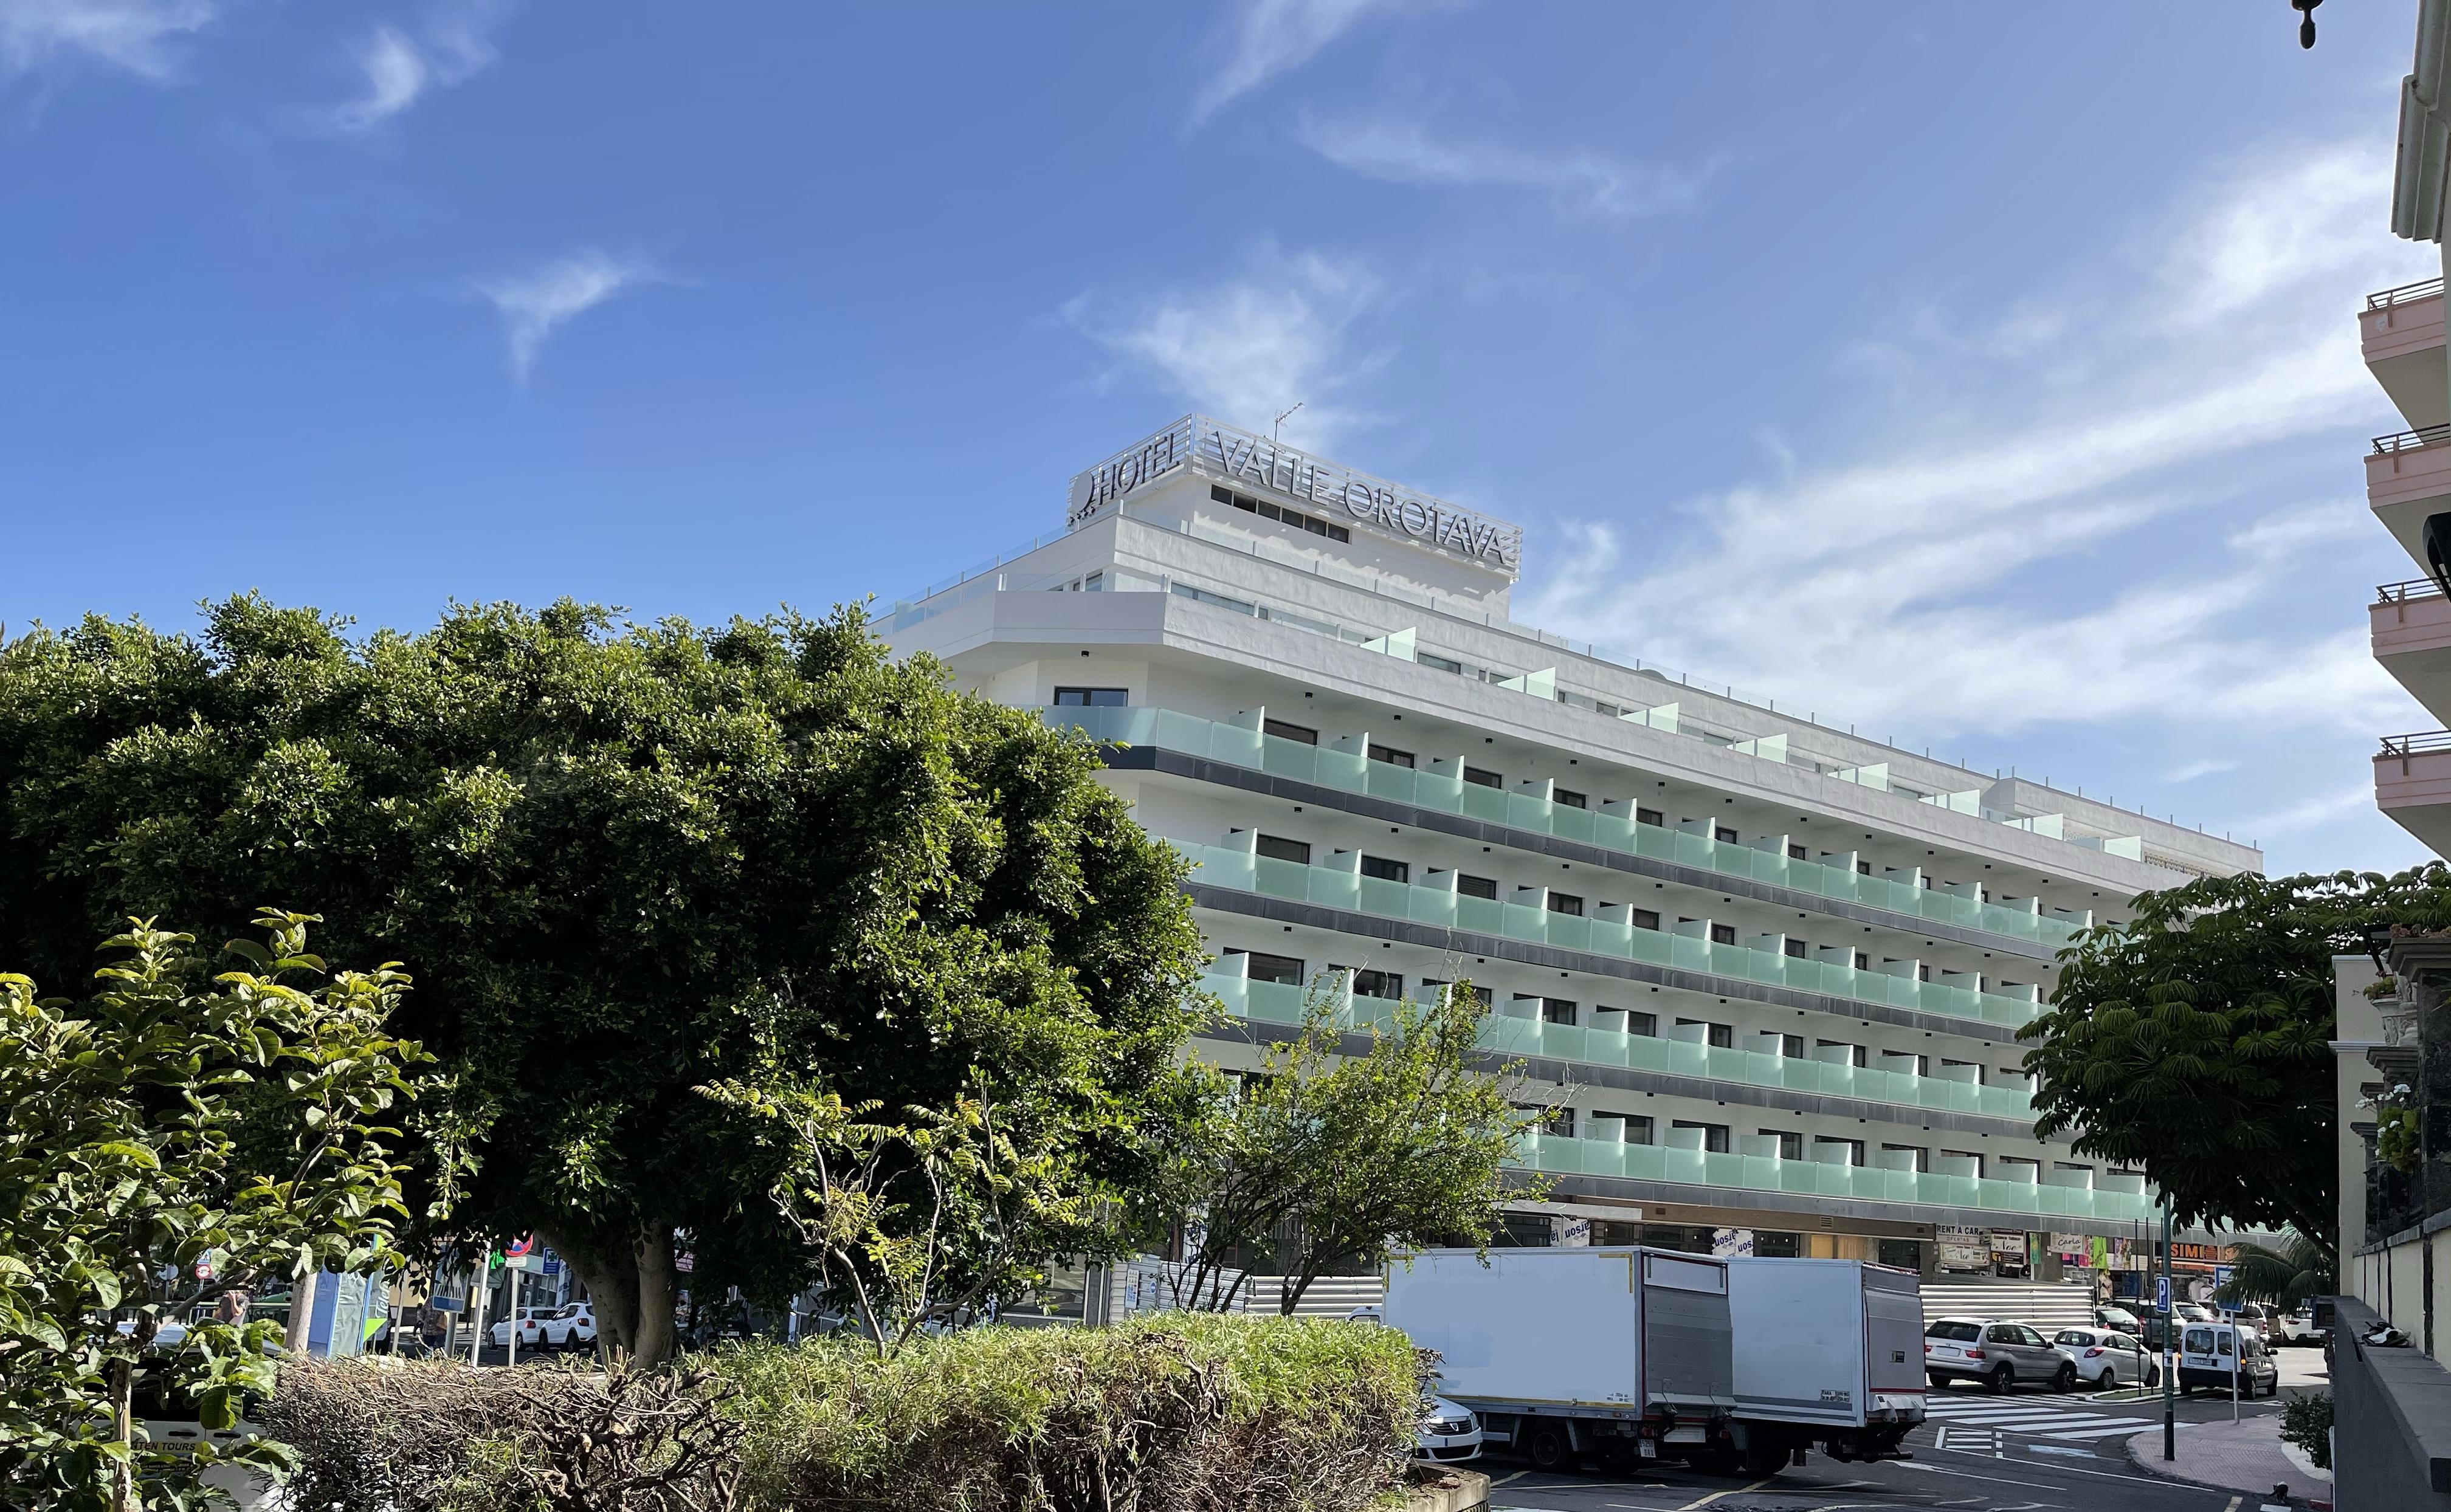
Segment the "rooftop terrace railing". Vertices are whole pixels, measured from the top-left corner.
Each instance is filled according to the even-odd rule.
[[[2388,309],[2394,306],[2442,295],[2445,285],[2444,278],[2437,277],[2368,294],[2365,307],[2369,312]]]
[[[1835,866],[1637,821],[1631,816],[1562,804],[1531,794],[1505,792],[1441,774],[1368,760],[1364,753],[1317,746],[1168,709],[1145,707],[1089,708],[1041,708],[1047,723],[1079,727],[1096,741],[1170,750],[1356,794],[1362,794],[1674,863],[1995,935],[2053,950],[2066,945],[2082,926],[2060,919]]]
[[[2371,445],[2375,455],[2392,455],[2429,448],[2451,441],[2451,425],[2441,425],[2375,436]]]
[[[2038,1001],[1710,940],[1705,939],[1402,882],[1160,836],[1200,867],[1194,883],[1600,956],[2010,1028],[2022,1027],[2043,1011]]]
[[[2445,596],[2444,589],[2433,579],[2427,578],[2377,586],[2378,604],[2395,605]]]
[[[2451,750],[2451,729],[2382,736],[2380,756],[2406,758],[2415,754]]]

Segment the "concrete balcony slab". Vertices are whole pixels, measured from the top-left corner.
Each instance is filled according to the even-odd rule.
[[[2451,731],[2385,737],[2382,749],[2373,760],[2377,804],[2382,811],[2440,855],[2451,856]]]
[[[2383,586],[2370,608],[2371,648],[2377,662],[2430,712],[2451,726],[2451,601],[2433,581],[2418,581]]]
[[[2444,281],[2438,279],[2371,295],[2359,318],[2363,353],[2368,368],[2414,430],[2451,424],[2451,366],[2446,366]]]
[[[2425,562],[2422,534],[2426,518],[2451,509],[2451,426],[2376,438],[2365,459],[2369,503],[2373,511],[2422,570]]]

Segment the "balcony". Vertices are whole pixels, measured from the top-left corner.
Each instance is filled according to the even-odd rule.
[[[1072,724],[1099,741],[1160,748],[1270,773],[1348,793],[1363,794],[1560,839],[1893,912],[1916,920],[1982,931],[2053,952],[2069,943],[2084,922],[2045,914],[2029,899],[2027,908],[2012,908],[1935,887],[1924,887],[1696,834],[1638,823],[1631,816],[1560,804],[1536,795],[1487,788],[1449,776],[1366,760],[1366,753],[1304,744],[1167,709],[1136,707],[1040,708],[1049,725]]]
[[[2451,600],[2433,580],[2421,579],[2382,586],[2370,609],[2371,646],[2376,661],[2426,709],[2451,723]]]
[[[2366,457],[2367,488],[2370,507],[2418,565],[2426,563],[2422,532],[2428,517],[2451,509],[2451,424],[2376,437]]]
[[[1199,884],[1652,965],[2015,1029],[2038,1017],[2043,1007],[2033,997],[2014,997],[1820,960],[1813,960],[1637,925],[1626,920],[1570,916],[1540,907],[1465,895],[1453,890],[1372,878],[1343,870],[1257,856],[1249,852],[1157,836],[1201,867],[1191,880]]]
[[[2446,380],[2444,280],[2438,278],[2370,295],[2360,317],[2363,356],[2370,371],[2412,427],[2422,429],[2451,423],[2451,386]]]
[[[2440,855],[2451,856],[2451,729],[2384,737],[2374,762],[2376,798],[2382,811]]]

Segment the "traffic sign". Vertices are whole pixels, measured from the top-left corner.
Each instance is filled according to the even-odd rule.
[[[2158,1310],[2167,1311],[2171,1305],[2169,1278],[2166,1275],[2157,1277],[2156,1305]]]

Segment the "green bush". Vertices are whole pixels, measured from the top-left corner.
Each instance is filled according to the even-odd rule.
[[[2317,1467],[2328,1469],[2330,1465],[2330,1433],[2334,1418],[2333,1400],[2327,1393],[2290,1397],[2283,1405],[2280,1437],[2302,1450]]]
[[[1352,1512],[1398,1483],[1419,1420],[1422,1367],[1402,1335],[1331,1321],[1171,1313],[1100,1329],[982,1329],[917,1343],[887,1360],[852,1342],[742,1347],[718,1358],[751,1423],[741,1483],[743,1505],[808,1512],[1078,1512],[1129,1506],[1234,1512]]]

